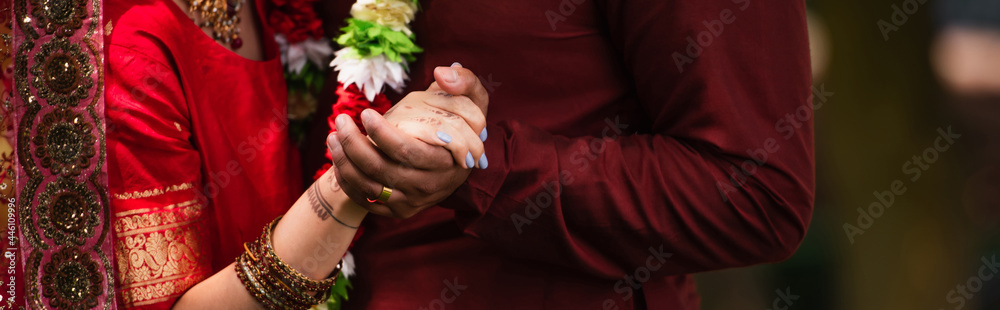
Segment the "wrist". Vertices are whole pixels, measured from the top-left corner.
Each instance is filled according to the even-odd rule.
[[[331,215],[345,226],[358,227],[364,218],[368,214],[368,210],[353,202],[347,194],[341,190],[336,191],[330,190],[324,196],[333,208]]]
[[[347,194],[342,190],[333,174],[332,169],[313,185],[320,199],[324,200],[330,208],[329,213],[340,224],[352,228],[358,227],[369,211],[353,202]]]

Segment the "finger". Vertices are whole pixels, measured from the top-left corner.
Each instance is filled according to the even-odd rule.
[[[457,96],[461,95],[469,97],[481,110],[485,116],[487,113],[489,102],[489,96],[487,91],[481,83],[478,77],[471,71],[462,67],[460,64],[456,63],[449,67],[437,67],[434,71],[436,84],[432,84],[432,88],[435,87]]]
[[[466,168],[472,168],[474,167],[485,168],[486,161],[481,162],[484,152],[483,141],[480,140],[480,136],[471,129],[465,123],[460,120],[450,120],[442,124],[441,128],[456,137],[455,140],[460,140],[461,144],[454,142],[445,147],[450,149],[461,147],[465,152],[461,154],[463,160],[466,164]],[[480,166],[482,162],[485,165]]]
[[[387,204],[380,204],[372,202],[365,197],[363,193],[349,186],[342,186],[343,192],[350,198],[352,202],[374,214],[387,217],[399,218],[403,217],[396,210]],[[344,182],[346,177],[339,170],[334,172],[335,179],[339,182]],[[390,199],[397,198],[399,194],[394,192]]]
[[[469,144],[477,142],[482,143],[478,138],[471,140],[469,138],[467,126],[465,132],[462,131],[450,123],[445,122],[438,127],[438,130],[449,135],[453,138],[454,141],[443,147],[449,151],[450,151],[455,165],[468,169],[475,166],[475,158],[469,146]]]
[[[413,120],[401,122],[395,125],[401,133],[408,135],[422,142],[429,144],[443,147],[453,141],[451,134],[438,129],[442,123],[439,119],[427,117],[421,117]]]
[[[344,169],[334,168],[332,174],[337,190],[342,191],[355,203],[372,213],[383,216],[388,217],[405,219],[415,215],[414,209],[408,206],[408,200],[404,191],[393,189],[388,200],[383,204],[375,202],[364,192],[348,185],[350,181],[347,179],[356,177],[361,178],[366,178],[363,174],[357,175],[353,175],[359,173],[356,166],[346,165]],[[338,159],[346,155],[341,151],[337,151]]]
[[[377,194],[372,194],[375,192],[381,193],[382,185],[364,176],[357,168],[347,157],[340,145],[339,141],[328,141],[328,146],[330,150],[334,165],[334,172],[337,184],[351,200],[373,213],[385,216],[395,217],[394,210],[384,205],[381,205],[368,202],[369,197],[377,197]],[[331,135],[330,138],[336,139],[336,135]]]
[[[441,110],[433,110],[431,111],[446,118],[460,117],[477,133],[483,133],[483,130],[486,126],[486,117],[478,107],[468,97],[462,96],[454,96],[442,91],[431,93],[434,95],[425,98],[423,102],[432,107]],[[485,138],[485,133],[482,137]]]
[[[400,163],[420,169],[432,170],[452,167],[452,162],[445,149],[425,143],[406,135],[386,121],[383,117],[373,110],[368,109],[362,112],[362,122],[369,136],[387,156]]]
[[[347,158],[353,164],[363,173],[376,181],[385,182],[385,175],[394,173],[386,170],[392,170],[395,165],[383,154],[378,149],[368,137],[361,133],[359,128],[345,115],[339,115],[335,120],[335,124],[337,128],[337,137]]]
[[[361,173],[378,183],[394,188],[404,187],[403,191],[412,188],[413,184],[407,180],[423,180],[428,177],[426,172],[403,166],[382,153],[372,142],[368,137],[363,135],[354,123],[346,116],[337,117],[336,123],[338,127],[338,138],[347,157]],[[362,119],[373,115],[364,116],[366,114],[378,114],[372,110],[365,110],[363,114]],[[409,138],[416,143],[422,143],[415,139]]]

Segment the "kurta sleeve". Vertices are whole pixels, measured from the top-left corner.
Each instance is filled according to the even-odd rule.
[[[201,174],[199,153],[192,145],[188,110],[178,73],[167,55],[151,39],[138,38],[131,40],[118,40],[130,46],[112,45],[108,47],[107,70],[107,127],[109,179],[115,238],[114,249],[118,280],[118,295],[120,303],[129,308],[167,309],[190,287],[211,275],[211,271],[204,216],[205,196],[200,194]]]
[[[804,6],[803,1],[672,1],[598,0],[612,43],[621,54],[643,111],[651,121],[632,136],[619,133],[621,125],[610,119],[604,137],[560,137],[519,121],[506,121],[488,125],[487,153],[491,162],[488,170],[476,171],[442,206],[453,209],[464,232],[489,243],[508,256],[549,263],[612,279],[634,271],[636,267],[664,261],[656,275],[682,274],[778,261],[790,256],[804,237],[812,211],[814,188],[811,88]]]

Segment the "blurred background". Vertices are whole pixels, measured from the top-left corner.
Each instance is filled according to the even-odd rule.
[[[1000,175],[998,168],[997,139],[1000,135],[1000,0],[867,0],[857,1],[817,0],[808,2],[815,88],[826,92],[825,98],[814,96],[816,136],[817,192],[815,213],[805,241],[793,258],[778,264],[698,274],[703,309],[1000,309],[1000,276],[992,265],[1000,251]],[[888,199],[895,181],[901,182],[907,191]],[[949,131],[958,136],[950,147],[939,131]],[[889,208],[867,211],[877,201]],[[881,202],[875,193],[883,193]]]

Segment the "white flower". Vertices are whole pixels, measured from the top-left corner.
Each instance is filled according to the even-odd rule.
[[[413,20],[417,9],[414,3],[409,0],[359,0],[351,7],[351,13],[354,18],[361,20],[377,23],[388,27],[395,31],[399,31],[412,36],[412,31],[408,28],[408,24]]]
[[[275,40],[279,47],[279,53],[281,57],[281,61],[283,65],[287,65],[287,58],[288,42],[286,37],[282,34],[275,34]]]
[[[279,45],[281,52],[282,63],[288,66],[288,70],[297,74],[301,72],[305,65],[307,60],[311,62],[318,67],[322,67],[333,51],[329,44],[329,40],[324,38],[320,39],[309,38],[305,41],[290,45],[287,42],[287,40],[283,34],[277,34],[275,38]]]
[[[384,86],[388,86],[398,92],[402,90],[408,77],[406,73],[408,66],[405,59],[399,63],[391,61],[383,53],[377,56],[365,58],[356,58],[357,53],[350,46],[335,52],[336,58],[329,64],[339,72],[337,80],[347,86],[355,83],[364,93],[367,99],[371,102]]]
[[[355,275],[355,265],[353,255],[348,251],[342,261],[341,271],[345,277],[350,278]]]

